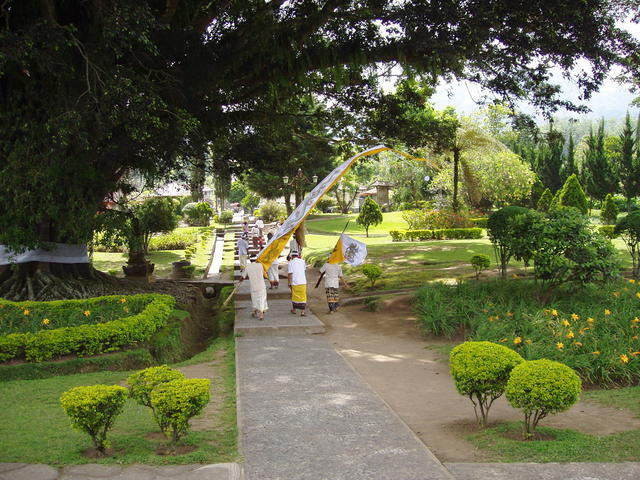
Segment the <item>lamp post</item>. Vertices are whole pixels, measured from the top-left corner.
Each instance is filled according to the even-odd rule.
[[[293,190],[295,198],[295,202],[296,206],[301,203],[306,189],[309,185],[313,185],[317,184],[318,180],[318,175],[313,175],[311,180],[305,175],[301,168],[299,168],[296,173],[290,178],[287,174],[282,177],[284,186],[290,186]]]

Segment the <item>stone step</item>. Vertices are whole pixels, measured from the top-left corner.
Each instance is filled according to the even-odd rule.
[[[261,320],[251,317],[252,307],[250,300],[236,300],[236,310],[235,333],[244,336],[273,336],[317,334],[324,333],[326,330],[324,325],[308,308],[305,316],[290,314],[291,302],[283,299],[267,299],[269,309],[265,314],[265,319]]]

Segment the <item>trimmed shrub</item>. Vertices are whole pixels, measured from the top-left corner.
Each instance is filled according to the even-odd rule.
[[[371,288],[374,288],[376,280],[382,275],[382,270],[379,266],[371,264],[364,264],[362,267],[362,273],[370,280],[371,284]]]
[[[157,415],[151,401],[151,395],[154,388],[161,384],[176,380],[184,379],[184,375],[179,371],[171,368],[165,365],[155,367],[151,367],[135,373],[128,377],[126,381],[128,389],[129,396],[141,405],[151,408],[154,419],[163,431],[163,425]]]
[[[0,381],[40,379],[54,377],[54,376],[105,371],[128,371],[148,367],[154,363],[154,359],[147,348],[134,349],[107,355],[82,358],[74,358],[69,360],[34,363],[25,363],[9,365],[0,365]]]
[[[537,210],[541,212],[545,212],[549,211],[552,202],[554,197],[550,190],[547,187],[539,199],[536,206],[535,206]]]
[[[600,218],[603,224],[608,225],[615,224],[619,213],[619,210],[611,194],[607,194],[603,202],[601,210]]]
[[[405,237],[405,231],[403,230],[392,230],[388,232],[392,238],[392,241],[396,242],[397,241],[402,241]]]
[[[229,224],[232,222],[233,216],[233,212],[229,210],[224,210],[219,216],[219,222],[225,225]]]
[[[135,299],[144,299],[149,302],[140,313],[101,323],[51,329],[44,329],[34,333],[17,333],[0,337],[0,362],[15,358],[24,358],[28,361],[38,362],[62,355],[75,354],[81,356],[94,355],[118,350],[129,345],[146,340],[160,328],[167,324],[172,315],[175,300],[172,296],[157,294],[143,294],[129,297],[116,296],[98,297],[102,301],[110,301],[126,311]],[[64,303],[76,304],[87,300],[52,302],[20,302],[21,305],[33,303],[35,310],[41,304],[57,303],[64,310]],[[90,310],[85,310],[91,315],[85,315],[87,319],[94,315]],[[122,298],[128,303],[123,306]],[[13,302],[2,302],[6,305]]]
[[[192,226],[208,226],[211,218],[214,212],[210,205],[206,202],[197,202],[199,203],[192,202],[183,207],[182,211],[185,221]]]
[[[472,223],[473,227],[480,228],[487,228],[488,218],[489,217],[484,217],[482,218],[469,218],[469,221]]]
[[[112,426],[118,414],[122,412],[126,397],[127,390],[122,386],[95,385],[93,386],[82,386],[73,388],[63,393],[60,398],[62,407],[70,418],[72,426],[76,429],[89,435],[96,449],[101,453],[105,453],[105,449],[108,445],[106,438],[107,432]]]
[[[512,406],[523,410],[525,418],[524,427],[524,439],[531,439],[540,420],[548,415],[568,410],[578,399],[582,388],[582,384],[580,379],[573,369],[561,363],[545,359],[523,362],[514,368],[507,383],[505,392],[507,399]]]
[[[159,423],[166,435],[171,434],[171,441],[174,446],[180,438],[187,433],[189,426],[189,420],[203,409],[209,401],[210,379],[179,379],[159,384],[151,393],[151,405],[158,417]]]
[[[260,209],[259,216],[267,223],[274,222],[278,220],[281,216],[286,215],[286,207],[274,201],[267,201]],[[259,215],[258,214],[254,212],[255,215]]]
[[[475,417],[480,426],[486,426],[490,408],[493,402],[503,394],[512,369],[524,361],[518,353],[504,346],[488,342],[464,342],[453,349],[450,354],[450,371],[457,389],[460,394],[468,396],[474,406]]]
[[[458,214],[445,210],[426,210],[416,209],[403,212],[402,217],[407,223],[410,229],[414,230],[419,229],[437,229],[460,228],[468,228],[474,226],[472,221]]]
[[[180,250],[185,249],[198,241],[198,233],[196,229],[191,231],[176,231],[166,234],[152,237],[149,242],[149,251],[168,250]]]
[[[640,277],[640,211],[634,211],[618,220],[614,229],[614,233],[622,238],[632,258],[632,274],[636,277]]]
[[[574,174],[568,177],[565,183],[560,191],[560,195],[557,203],[562,206],[576,208],[585,216],[588,212],[588,201],[581,185],[576,175]]]
[[[359,214],[356,220],[357,224],[361,225],[365,228],[366,236],[367,237],[370,226],[375,226],[383,222],[382,210],[372,197],[367,197],[360,209]]]
[[[479,280],[479,276],[482,271],[490,267],[490,260],[488,256],[482,254],[478,254],[471,257],[470,262],[475,271],[476,276],[476,280]]]

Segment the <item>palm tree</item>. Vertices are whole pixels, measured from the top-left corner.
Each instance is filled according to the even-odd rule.
[[[456,214],[460,209],[459,192],[460,169],[462,169],[462,174],[466,188],[472,203],[477,203],[479,200],[479,193],[477,187],[477,182],[469,165],[465,160],[464,153],[471,151],[497,151],[507,149],[503,144],[491,136],[475,118],[464,116],[459,119],[459,125],[452,138],[448,141],[449,147],[447,150],[453,155],[453,189],[452,208]]]

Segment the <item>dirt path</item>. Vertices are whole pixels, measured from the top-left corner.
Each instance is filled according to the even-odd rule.
[[[415,318],[410,309],[408,295],[383,302],[378,312],[366,312],[361,305],[343,307],[336,314],[328,315],[323,288],[313,289],[310,278],[308,289],[311,307],[328,328],[327,336],[331,343],[369,384],[411,428],[442,462],[481,462],[488,459],[463,438],[477,431],[473,409],[469,400],[456,392],[446,364],[438,360],[438,353],[424,347],[444,342],[422,338],[414,324]],[[575,429],[585,433],[602,435],[640,428],[640,418],[634,418],[630,413],[588,402],[579,402],[570,410],[543,420],[541,425]],[[521,414],[509,406],[503,397],[493,405],[490,415],[490,422],[521,420]]]

